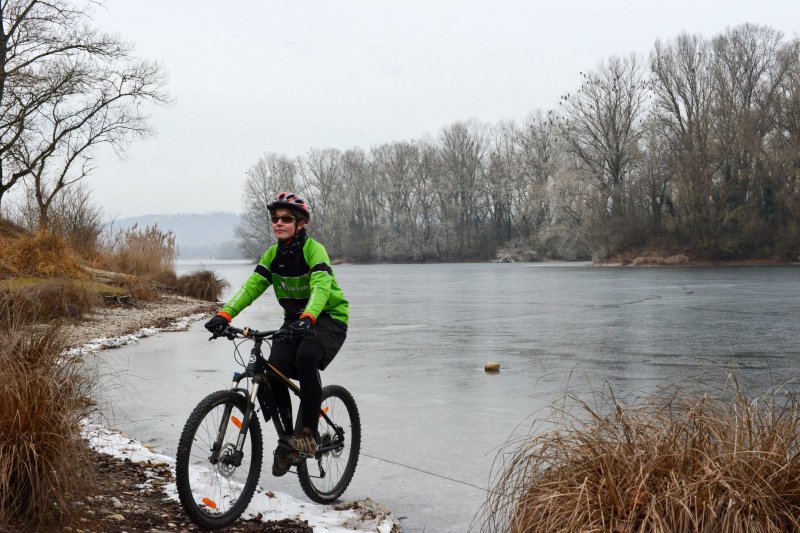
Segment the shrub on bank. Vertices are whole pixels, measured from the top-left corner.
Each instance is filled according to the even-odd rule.
[[[800,454],[800,406],[794,396],[748,399],[737,386],[729,394],[697,396],[675,388],[655,395],[639,405],[626,405],[607,393],[595,398],[596,408],[581,402],[579,416],[555,408],[550,431],[511,444],[483,510],[482,531],[528,532],[583,531],[664,531],[784,532],[800,530]]]
[[[0,336],[0,529],[19,528],[26,530],[54,522],[63,523],[69,519],[72,508],[71,501],[75,496],[84,494],[91,485],[92,473],[85,443],[80,436],[80,420],[88,414],[88,396],[91,385],[77,360],[59,357],[65,347],[57,324],[37,333],[14,331]]]
[[[229,285],[227,281],[218,277],[215,272],[207,270],[199,270],[197,271],[183,275],[178,278],[176,287],[179,293],[184,295],[203,300],[214,302],[218,301],[222,293]]]

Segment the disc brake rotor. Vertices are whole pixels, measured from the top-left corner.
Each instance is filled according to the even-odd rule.
[[[237,468],[229,459],[235,452],[235,446],[231,443],[226,443],[220,452],[220,459],[216,466],[216,468],[219,474],[228,479],[233,475]]]

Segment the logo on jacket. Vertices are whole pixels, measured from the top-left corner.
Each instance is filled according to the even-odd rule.
[[[281,289],[286,292],[297,292],[306,291],[309,289],[309,285],[303,285],[295,287],[291,286],[288,286],[285,281],[281,281],[280,284]]]

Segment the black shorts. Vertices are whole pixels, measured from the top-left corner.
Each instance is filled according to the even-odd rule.
[[[339,352],[346,338],[347,332],[347,325],[333,318],[327,314],[321,314],[302,340],[283,340],[274,342],[270,358],[277,357],[281,359],[287,358],[291,359],[291,366],[294,366],[294,355],[301,343],[314,342],[321,350],[320,362],[318,366],[319,370],[324,370]],[[297,319],[287,317],[280,329],[285,329]]]

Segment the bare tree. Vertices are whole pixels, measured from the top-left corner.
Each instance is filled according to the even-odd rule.
[[[714,109],[715,158],[719,163],[719,202],[715,209],[721,214],[721,231],[730,248],[751,247],[764,238],[768,238],[770,218],[774,210],[775,197],[780,194],[778,181],[767,172],[769,165],[765,142],[775,131],[777,115],[774,111],[791,64],[790,56],[783,52],[782,34],[768,27],[745,24],[728,30],[711,41],[713,52]]]
[[[485,158],[488,147],[488,142],[485,125],[473,120],[467,122],[457,122],[443,129],[440,136],[440,155],[442,163],[442,173],[437,184],[437,193],[442,221],[447,237],[447,242],[443,243],[456,257],[463,257],[477,251],[476,246],[481,225],[487,213],[479,208],[486,203],[479,200],[483,186]]]
[[[341,169],[343,176],[343,193],[337,205],[338,210],[349,215],[349,222],[343,230],[344,236],[341,253],[347,259],[357,261],[368,261],[381,258],[378,252],[378,240],[382,232],[381,220],[382,202],[379,191],[379,185],[372,172],[372,164],[364,150],[355,148],[341,153]]]
[[[517,135],[516,139],[518,163],[514,187],[516,193],[514,210],[515,214],[515,224],[522,238],[528,238],[548,225],[551,217],[550,188],[556,178],[556,174],[558,151],[554,118],[553,113],[545,114],[540,111],[528,116]]]
[[[22,179],[28,177],[40,212],[40,225],[47,225],[49,208],[60,191],[86,176],[93,168],[92,160],[94,148],[101,144],[110,144],[120,155],[131,140],[152,134],[142,103],[166,104],[170,100],[164,90],[165,78],[160,66],[133,58],[131,44],[92,28],[90,5],[61,0],[45,2],[34,0],[7,0],[0,5],[0,156],[0,198]]]
[[[271,227],[270,214],[267,207],[274,199],[279,192],[290,191],[303,193],[299,186],[298,162],[285,156],[271,153],[263,155],[252,168],[248,171],[243,194],[245,209],[241,224],[234,230],[239,239],[239,247],[244,256],[250,259],[257,260],[273,241]]]
[[[614,57],[600,65],[596,71],[583,74],[584,80],[578,92],[561,98],[566,119],[560,124],[564,138],[598,188],[603,200],[607,200],[611,217],[619,220],[625,215],[625,195],[626,179],[632,171],[636,147],[640,134],[640,124],[647,95],[645,79],[641,70],[641,59],[632,55],[624,58]]]
[[[677,203],[680,207],[678,224],[680,233],[697,244],[701,249],[711,247],[717,233],[713,204],[714,190],[714,176],[717,171],[712,154],[713,116],[713,88],[710,65],[712,60],[710,45],[697,35],[682,34],[670,42],[657,41],[651,54],[652,87],[655,97],[655,112],[661,127],[665,130],[669,140],[672,159],[670,172],[675,176],[675,190]]]
[[[330,253],[334,256],[343,249],[343,242],[348,214],[340,211],[338,207],[344,193],[344,176],[341,165],[341,151],[334,149],[312,149],[300,167],[300,172],[312,209],[314,231],[326,244]]]

